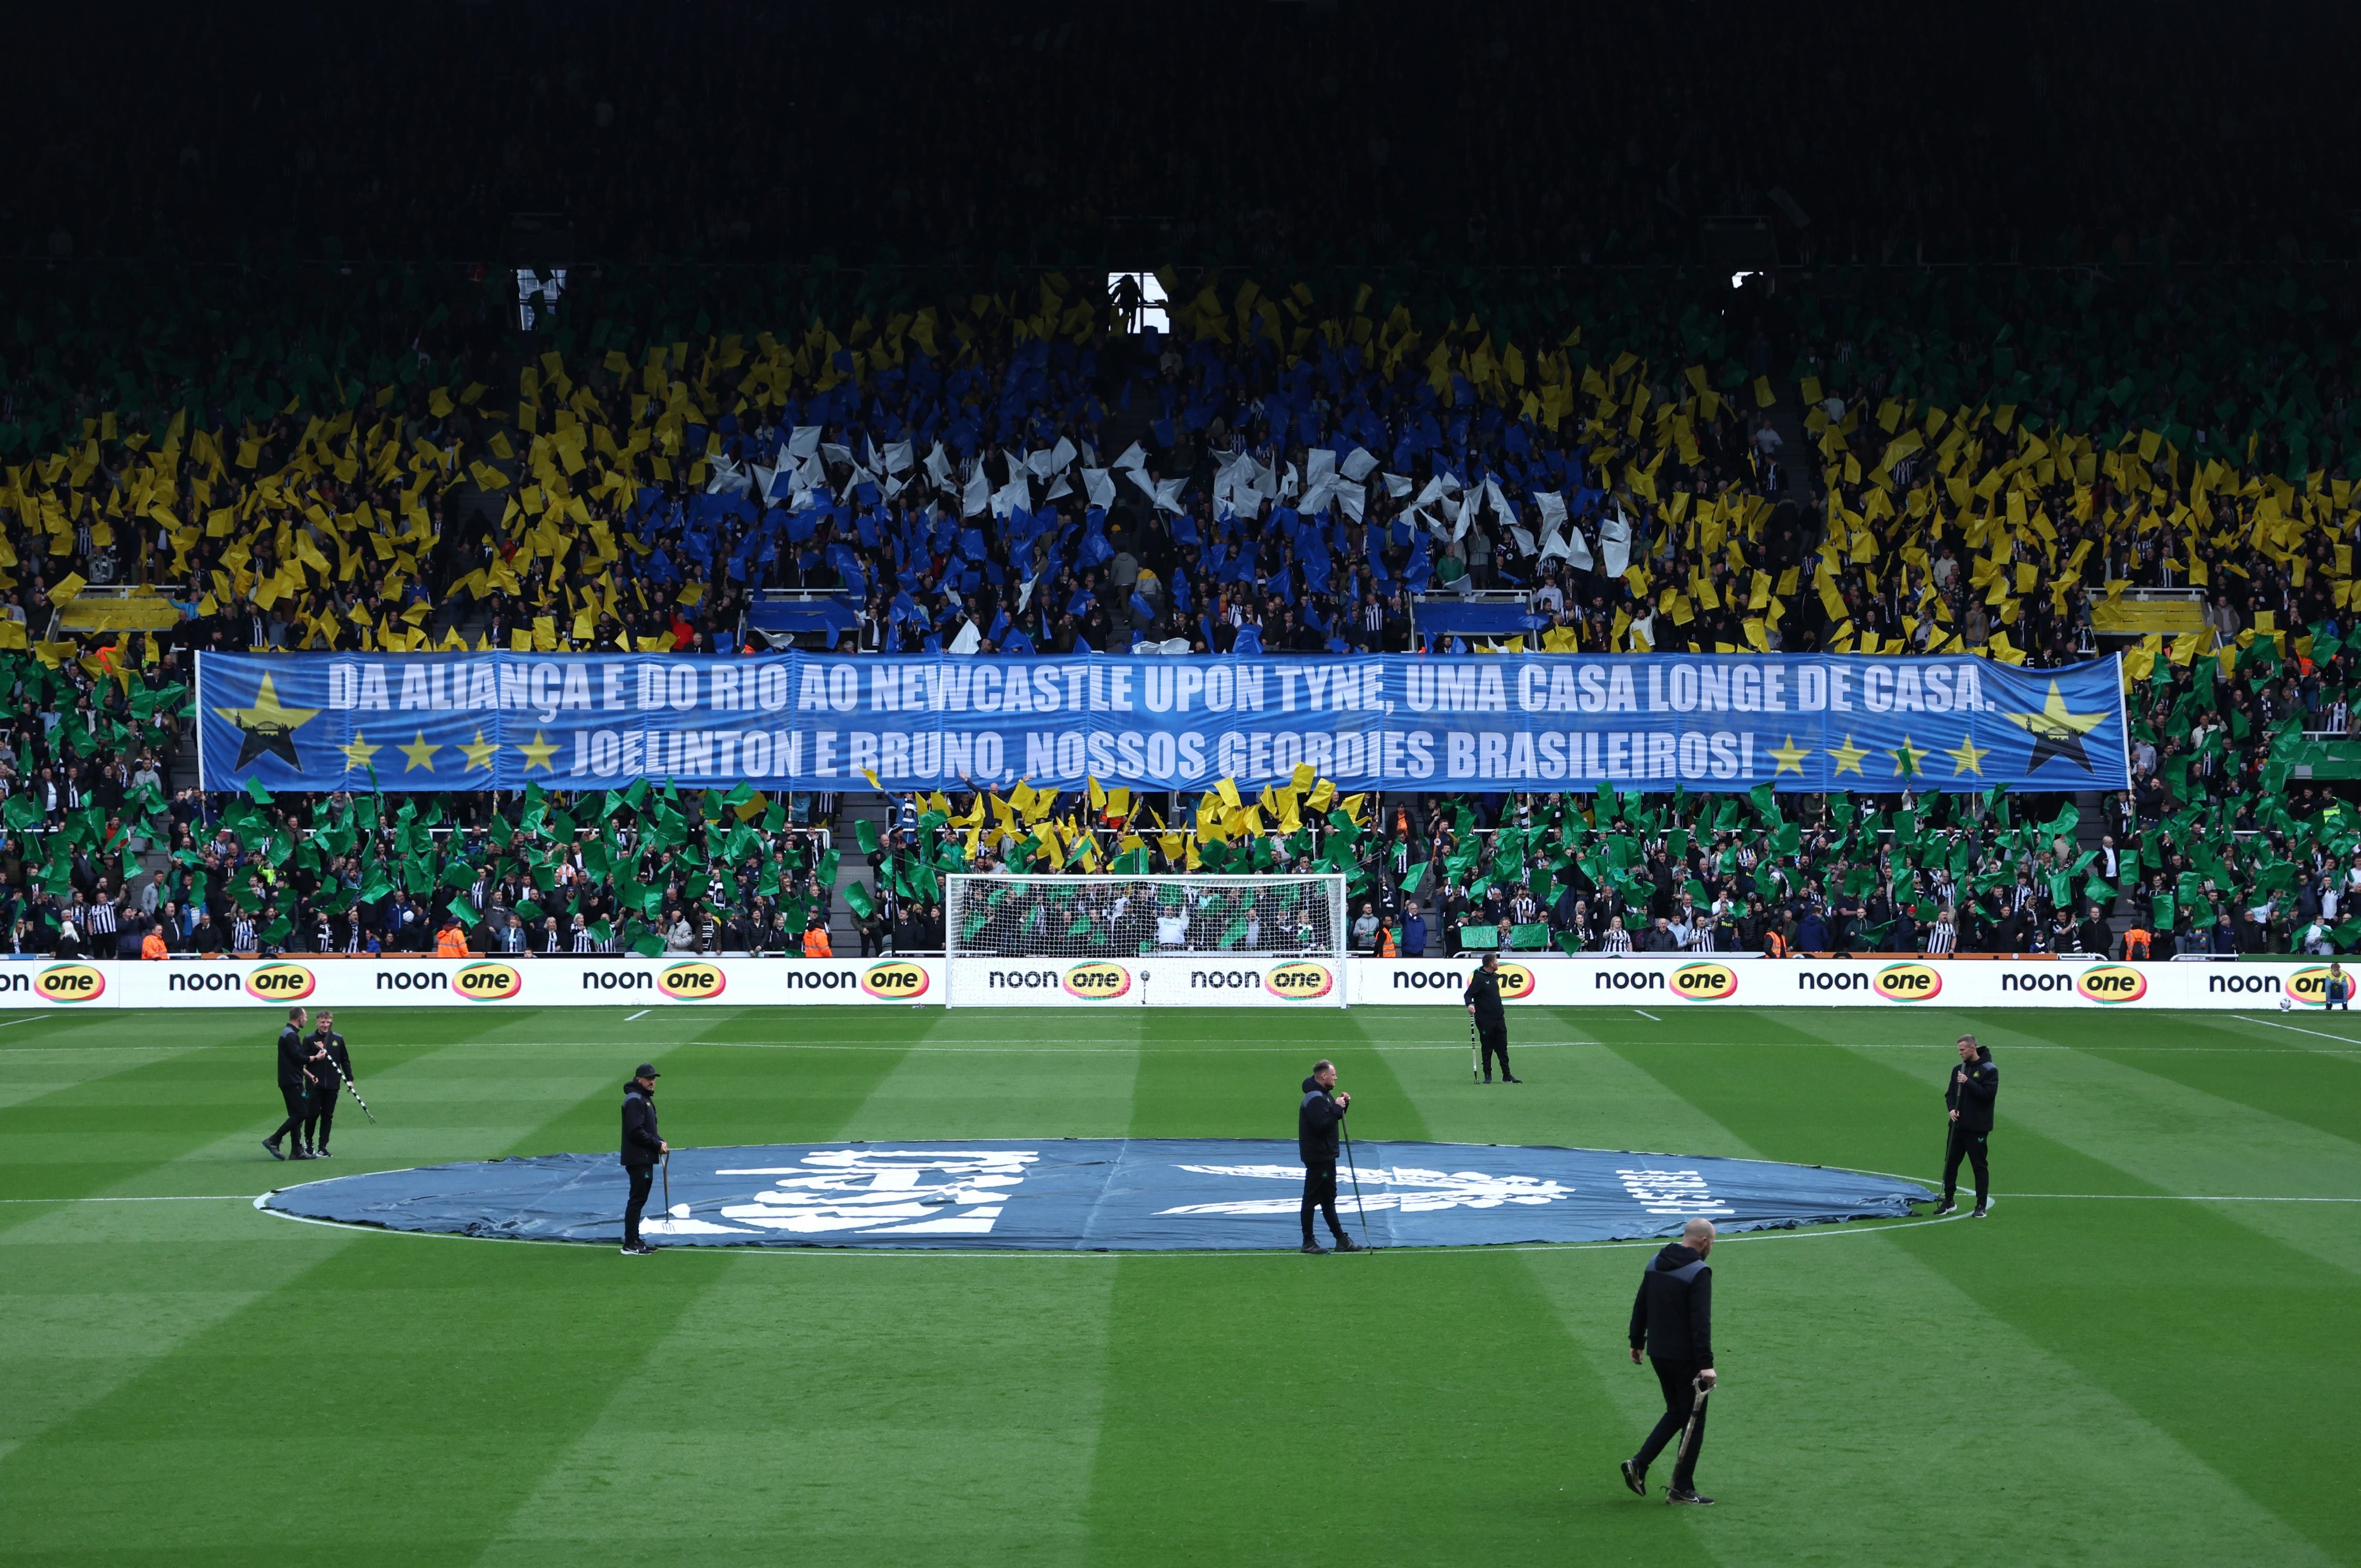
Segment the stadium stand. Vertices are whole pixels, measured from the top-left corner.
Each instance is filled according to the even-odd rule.
[[[38,153],[9,198],[16,254],[0,267],[0,667],[6,926],[18,950],[97,945],[423,949],[455,909],[478,947],[796,948],[814,917],[843,950],[939,945],[939,874],[958,861],[1203,863],[1180,820],[1128,836],[1082,801],[678,796],[221,799],[194,789],[183,720],[193,648],[737,651],[790,636],[859,652],[1467,650],[1960,651],[2043,667],[2123,649],[2135,696],[2135,787],[2127,798],[1918,795],[1899,772],[1882,793],[1816,803],[1393,797],[1214,848],[1264,864],[1345,869],[1399,943],[1416,898],[1436,949],[1660,940],[1743,947],[2104,950],[2136,923],[2168,948],[2354,950],[2350,713],[2356,301],[2340,264],[2355,237],[2301,133],[2257,169],[2235,107],[2209,123],[2130,112],[2194,67],[2185,16],[2043,18],[2105,43],[2072,84],[2005,54],[2003,29],[1928,23],[1927,79],[1839,74],[1845,91],[1786,103],[1782,71],[1847,58],[1847,11],[1773,23],[1732,10],[1688,71],[1622,74],[1631,129],[1619,143],[1558,111],[1557,60],[1663,59],[1674,35],[1648,16],[1555,18],[1556,34],[1477,45],[1447,115],[1396,124],[1421,70],[1345,22],[1263,7],[1207,13],[1201,26],[1279,37],[1211,100],[1151,83],[1089,126],[1048,82],[1130,75],[1164,37],[1149,20],[1061,12],[1022,30],[961,9],[821,19],[725,10],[739,71],[783,88],[799,152],[759,158],[735,132],[740,104],[642,63],[645,36],[618,20],[540,51],[522,12],[469,9],[467,67],[399,37],[366,60],[329,48],[333,18],[158,19],[106,74],[43,76],[0,111]],[[1322,104],[1334,189],[1277,205],[1244,101]],[[1977,82],[1977,114],[1946,147],[1874,149],[1910,102],[1950,81]],[[2021,157],[2014,126],[2076,125],[2090,170],[2174,165],[2131,197]],[[1421,631],[1418,598],[1517,594],[1526,625]],[[169,56],[247,87],[187,104],[140,89],[139,59]],[[985,167],[951,130],[964,99],[1015,119],[1010,167]],[[898,65],[833,99],[796,62],[863,49]],[[470,103],[411,139],[359,134],[396,103]],[[2244,57],[2208,60],[2210,98],[2235,105]],[[1154,334],[1104,263],[1165,296]],[[100,168],[73,129],[104,118],[112,161]],[[2323,71],[2334,51],[2292,49],[2273,70]],[[823,143],[860,135],[859,176]]]

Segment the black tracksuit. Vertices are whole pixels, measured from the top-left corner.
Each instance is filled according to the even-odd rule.
[[[1943,1183],[1943,1199],[1948,1204],[1954,1196],[1958,1168],[1964,1156],[1971,1165],[1974,1178],[1977,1207],[1985,1207],[1989,1199],[1988,1140],[1993,1128],[1999,1075],[1989,1050],[1979,1047],[1978,1059],[1973,1065],[1960,1064],[1947,1081],[1945,1099],[1947,1110],[1958,1112],[1957,1119],[1949,1121]],[[1964,1070],[1967,1081],[1962,1085],[1958,1075]]]
[[[1665,1411],[1634,1457],[1634,1465],[1642,1472],[1684,1428],[1693,1409],[1697,1374],[1714,1365],[1711,1340],[1711,1269],[1695,1250],[1677,1241],[1664,1247],[1647,1265],[1635,1299],[1630,1327],[1630,1343],[1634,1351],[1646,1348],[1665,1400]],[[1705,1419],[1700,1415],[1696,1440],[1676,1459],[1671,1486],[1677,1491],[1693,1488],[1696,1460],[1704,1442]]]
[[[286,1110],[286,1118],[267,1141],[274,1146],[292,1133],[299,1149],[304,1147],[305,1129],[312,1115],[307,1071],[313,1047],[291,1022],[283,1027],[277,1047],[277,1080]]]
[[[1314,1243],[1313,1218],[1315,1209],[1323,1213],[1332,1234],[1341,1241],[1345,1235],[1336,1209],[1337,1167],[1340,1146],[1339,1129],[1346,1113],[1313,1078],[1306,1078],[1299,1114],[1299,1152],[1305,1168],[1305,1181],[1300,1212],[1304,1245]]]
[[[345,1037],[333,1032],[314,1032],[311,1043],[326,1051],[329,1060],[311,1063],[313,1077],[309,1091],[309,1115],[304,1131],[314,1151],[325,1153],[340,1096],[352,1069]]]
[[[1502,1079],[1510,1079],[1505,1018],[1499,990],[1498,976],[1480,966],[1472,973],[1462,1000],[1475,1008],[1473,1015],[1481,1045],[1484,1080],[1492,1081],[1492,1060],[1497,1054]]]
[[[621,1110],[621,1136],[620,1159],[630,1181],[630,1194],[624,1220],[624,1246],[639,1245],[641,1218],[653,1185],[655,1164],[664,1157],[656,1111],[653,1103],[653,1091],[642,1087],[636,1080],[628,1084]]]

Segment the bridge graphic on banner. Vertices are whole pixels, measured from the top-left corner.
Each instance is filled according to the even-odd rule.
[[[2128,781],[2119,659],[2036,672],[1972,657],[1519,655],[1467,659],[1413,657],[961,659],[789,654],[734,659],[531,654],[203,654],[197,660],[201,773],[207,789],[575,789],[617,788],[644,778],[705,787],[843,788],[873,774],[894,791],[1016,784],[1202,791],[1226,778],[1255,788],[1308,766],[1348,791],[1409,787],[1484,792],[1612,784],[1699,791],[1880,789],[2123,788]]]

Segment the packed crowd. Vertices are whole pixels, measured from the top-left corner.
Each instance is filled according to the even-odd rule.
[[[1922,282],[1893,299],[1831,291],[1782,303],[1796,357],[1774,367],[1767,327],[1691,307],[1675,318],[1631,291],[1502,302],[1496,323],[1356,285],[1330,291],[1172,274],[1172,331],[1144,343],[1112,335],[1103,296],[1054,273],[1017,291],[626,350],[627,328],[577,315],[495,393],[482,325],[445,313],[400,356],[371,333],[431,303],[431,291],[384,298],[324,356],[284,337],[239,344],[185,376],[221,337],[148,334],[138,376],[95,354],[131,352],[100,325],[30,351],[0,434],[51,442],[0,474],[0,641],[16,942],[126,939],[126,896],[166,947],[431,947],[449,915],[480,948],[800,948],[840,895],[812,801],[600,803],[597,857],[580,801],[555,802],[528,834],[515,802],[166,801],[190,647],[733,650],[750,596],[777,586],[840,591],[857,606],[852,651],[1325,650],[1404,647],[1410,596],[1464,585],[1531,590],[1543,649],[1957,651],[2050,665],[2096,648],[2092,609],[2134,587],[2192,586],[2210,595],[2204,631],[2130,649],[2141,761],[2113,851],[2140,858],[2103,899],[2055,884],[2059,853],[1972,816],[1917,811],[1949,834],[1939,869],[1904,844],[1910,885],[1829,807],[1767,886],[1697,821],[1682,851],[1620,817],[1590,831],[1681,870],[1634,908],[1630,880],[1565,865],[1493,875],[1498,842],[1440,808],[1394,825],[1423,857],[1404,861],[1372,803],[1342,855],[1316,822],[1255,864],[1329,861],[1411,942],[1411,901],[1438,945],[1470,927],[1593,948],[1704,926],[1715,942],[1907,937],[2022,947],[2091,938],[2089,904],[2136,914],[2160,940],[2216,942],[2217,906],[2266,912],[2229,939],[2285,947],[2344,929],[2324,862],[2342,862],[2341,804],[2288,785],[2290,729],[2342,730],[2348,709],[2355,445],[2345,354],[2301,332],[2353,306],[2226,280],[2210,295],[2043,280]],[[863,948],[940,943],[940,850],[915,823],[860,891]],[[148,584],[191,612],[170,631],[73,634],[57,614],[100,584]],[[1083,859],[1193,868],[1202,846],[1157,835]],[[126,895],[124,849],[170,848],[175,865]],[[607,873],[626,859],[653,900],[619,907]],[[1000,860],[1033,834],[994,834],[961,853]]]

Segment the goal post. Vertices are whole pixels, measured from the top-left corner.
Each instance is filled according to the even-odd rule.
[[[1344,1005],[1348,937],[1345,878],[1342,874],[1227,876],[1016,875],[954,874],[946,878],[947,1000],[950,1005]]]

